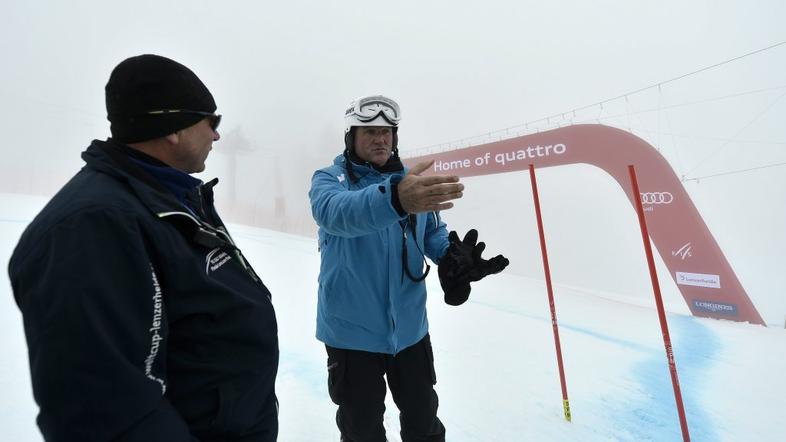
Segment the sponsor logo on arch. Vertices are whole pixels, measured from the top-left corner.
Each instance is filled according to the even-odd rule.
[[[679,249],[671,251],[671,255],[675,257],[679,257],[682,261],[692,257],[692,247],[691,242],[687,242],[686,244],[682,245]]]
[[[711,301],[694,299],[693,301],[693,305],[696,310],[700,310],[706,312],[723,315],[730,316],[738,316],[738,310],[737,305]]]
[[[656,192],[648,192],[640,193],[641,200],[643,207],[644,211],[653,211],[655,205],[666,205],[670,204],[674,201],[674,197],[671,192],[661,191]]]
[[[682,285],[686,285],[710,288],[721,288],[719,275],[684,272],[677,271],[675,277],[677,284]]]

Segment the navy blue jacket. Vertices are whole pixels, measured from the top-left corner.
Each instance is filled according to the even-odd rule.
[[[34,397],[40,407],[38,426],[49,441],[275,441],[277,433],[277,401],[274,389],[278,360],[277,326],[270,293],[238,250],[212,206],[212,182],[199,188],[198,214],[189,210],[129,156],[145,157],[125,146],[95,140],[82,156],[87,165],[58,192],[24,232],[9,263],[9,273],[16,301],[22,313],[29,352]]]
[[[317,339],[332,347],[380,353],[395,354],[420,341],[428,331],[425,281],[415,281],[407,275],[403,265],[405,243],[407,266],[414,278],[422,277],[425,255],[435,263],[446,253],[449,243],[446,225],[435,212],[421,213],[414,216],[399,213],[391,200],[392,187],[402,180],[405,171],[380,172],[368,164],[354,164],[353,169],[359,180],[353,183],[347,175],[344,156],[339,155],[333,165],[314,172],[309,194],[313,216],[319,226],[319,246],[321,253],[317,318]]]

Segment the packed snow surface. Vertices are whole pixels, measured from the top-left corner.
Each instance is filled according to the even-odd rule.
[[[680,441],[682,436],[660,327],[655,309],[620,296],[556,284],[554,292],[572,420],[564,420],[551,319],[544,282],[503,273],[475,284],[469,302],[456,308],[444,304],[435,271],[427,280],[430,296],[428,308],[438,381],[436,388],[440,398],[439,415],[446,426],[448,441]],[[783,402],[786,391],[786,329],[760,326],[668,313],[668,321],[691,438],[695,441],[784,441],[783,424],[786,419]],[[280,403],[280,441],[339,441],[334,422],[335,405],[329,399],[326,386],[326,357],[323,345],[314,338],[319,257],[315,240],[247,226],[230,225],[231,234],[272,292],[278,320],[281,356],[277,386]],[[38,410],[32,396],[22,321],[4,271],[0,288],[0,342],[4,356],[0,361],[0,424],[4,441],[42,441],[34,420]],[[43,198],[0,193],[0,253],[4,267],[24,227],[45,203]],[[399,440],[397,412],[389,394],[385,422],[390,440]]]

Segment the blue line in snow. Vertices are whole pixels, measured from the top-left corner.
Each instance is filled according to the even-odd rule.
[[[590,336],[603,341],[610,342],[629,349],[647,353],[655,350],[655,348],[632,341],[619,338],[619,337],[603,334],[590,329],[569,324],[570,323],[559,322],[559,326],[560,330],[570,330],[585,335]],[[547,317],[543,316],[526,313],[513,307],[502,306],[480,301],[470,301],[470,302],[500,311],[543,322],[551,323],[551,319]]]
[[[646,354],[647,358],[633,367],[632,378],[640,385],[640,389],[621,401],[616,398],[602,397],[593,405],[600,409],[607,409],[606,413],[617,416],[614,435],[607,435],[614,439],[625,441],[682,441],[681,429],[665,350],[662,346],[653,347],[607,335],[589,329],[560,322],[560,329],[569,330],[586,335]],[[703,381],[705,372],[711,368],[711,361],[715,360],[721,346],[718,338],[695,317],[680,315],[667,315],[682,397],[690,434],[692,441],[716,441],[720,437],[715,429],[719,424],[703,411],[700,400],[702,392],[707,387]],[[511,306],[503,306],[477,301],[470,302],[500,311],[535,320],[550,323],[551,319],[544,316],[530,314]]]
[[[633,366],[633,377],[641,387],[641,391],[629,398],[638,400],[626,403],[605,403],[611,412],[620,416],[617,427],[624,440],[649,441],[678,441],[682,439],[680,423],[668,364],[666,358],[665,349],[661,348],[657,351],[652,351],[650,357]],[[683,402],[690,435],[692,441],[715,441],[720,439],[716,430],[717,424],[702,410],[700,398],[702,392],[706,387],[703,374],[711,367],[711,362],[720,349],[720,341],[710,330],[693,317],[670,314],[668,318],[671,338]]]
[[[280,351],[280,360],[278,372],[280,377],[283,375],[291,375],[300,381],[308,385],[312,393],[321,397],[328,397],[327,386],[327,372],[326,365],[315,364],[313,360],[306,358],[300,353],[289,351]]]

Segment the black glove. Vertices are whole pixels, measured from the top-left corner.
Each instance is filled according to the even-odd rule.
[[[477,243],[478,234],[475,229],[471,229],[465,236],[463,240],[459,240],[458,234],[454,230],[449,233],[450,245],[445,255],[440,261],[438,271],[441,285],[445,294],[445,302],[451,305],[460,305],[468,299],[471,289],[470,282],[478,281],[488,275],[498,273],[504,269],[510,262],[500,254],[489,260],[482,259],[481,255],[485,248],[485,242]]]

